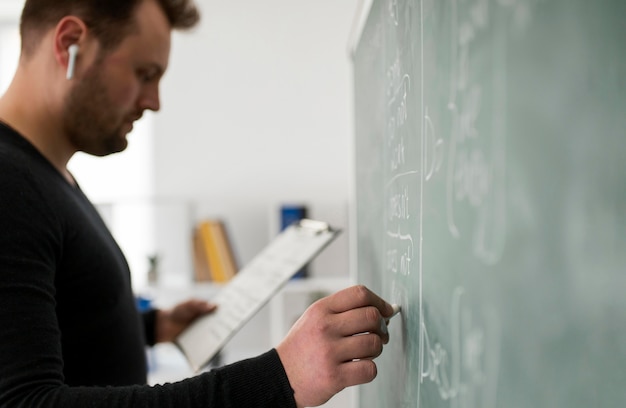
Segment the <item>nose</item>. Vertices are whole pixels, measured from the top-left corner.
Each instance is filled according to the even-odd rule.
[[[147,110],[158,111],[160,108],[160,101],[159,88],[158,84],[151,84],[143,87],[138,103],[140,111]]]

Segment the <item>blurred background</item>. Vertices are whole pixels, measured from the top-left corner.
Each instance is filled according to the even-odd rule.
[[[352,281],[350,269],[349,210],[352,192],[353,89],[350,44],[362,5],[356,0],[333,1],[271,0],[262,2],[250,0],[221,1],[197,0],[202,16],[201,24],[191,31],[174,33],[169,69],[161,85],[162,110],[156,114],[146,113],[129,138],[129,148],[123,153],[99,159],[78,153],[69,164],[82,189],[96,203],[128,258],[132,270],[134,290],[161,306],[192,295],[210,298],[216,289],[213,284],[194,284],[191,235],[194,224],[205,217],[221,218],[227,226],[238,263],[243,266],[280,231],[280,207],[286,203],[306,206],[309,217],[324,220],[344,232],[309,268],[306,282],[295,282],[291,291],[260,312],[257,318],[233,342],[226,362],[267,350],[281,337],[300,310],[317,297],[348,285]],[[18,23],[23,0],[0,0],[0,93],[5,90],[13,74],[19,53]],[[185,375],[183,364],[154,374],[155,381]],[[148,284],[150,257],[157,260],[157,283]],[[166,354],[178,360],[176,351],[167,350]],[[345,399],[336,406],[349,406]]]

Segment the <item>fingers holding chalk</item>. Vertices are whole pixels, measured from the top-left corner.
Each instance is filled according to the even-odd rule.
[[[392,318],[401,312],[401,306],[397,304],[391,304],[393,311],[392,315],[385,319],[387,324],[389,324],[391,318]]]

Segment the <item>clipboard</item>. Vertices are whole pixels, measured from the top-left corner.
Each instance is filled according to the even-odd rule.
[[[284,230],[226,284],[211,301],[219,306],[215,312],[199,318],[180,334],[174,342],[185,356],[193,370],[197,372],[207,365],[224,346],[299,270],[316,256],[337,236],[340,231],[332,228],[325,222],[307,219],[301,219]]]

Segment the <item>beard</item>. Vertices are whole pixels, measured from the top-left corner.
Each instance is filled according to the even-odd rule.
[[[126,138],[129,115],[120,113],[115,104],[109,98],[105,84],[107,83],[103,75],[102,65],[97,61],[74,86],[69,92],[65,102],[64,117],[64,127],[70,141],[77,151],[81,151],[96,156],[103,156],[122,151],[127,147],[128,143]]]

